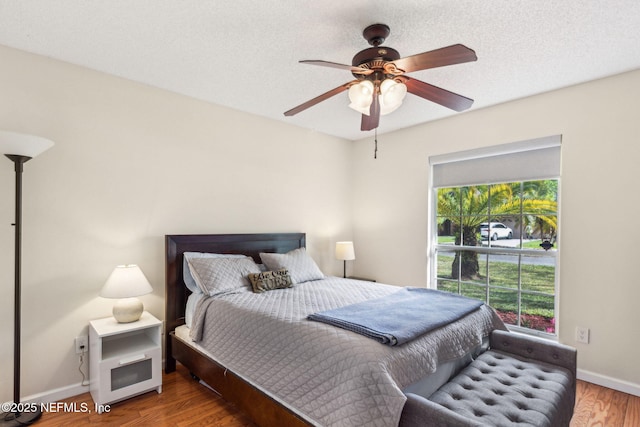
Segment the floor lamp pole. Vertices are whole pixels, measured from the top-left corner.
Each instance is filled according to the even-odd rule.
[[[13,225],[15,228],[15,273],[14,310],[14,400],[13,402],[16,406],[14,411],[6,415],[2,421],[2,426],[11,425],[23,425],[30,424],[40,418],[41,412],[38,408],[29,406],[30,412],[20,412],[18,407],[20,402],[20,388],[21,380],[20,376],[21,366],[21,264],[22,230],[22,180],[23,164],[32,158],[28,156],[16,155],[6,155],[15,165],[15,222]]]

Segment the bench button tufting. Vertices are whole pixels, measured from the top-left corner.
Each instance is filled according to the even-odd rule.
[[[522,425],[538,417],[538,405],[541,403],[557,405],[559,398],[565,399],[568,391],[560,391],[561,396],[556,396],[557,393],[550,393],[546,390],[548,384],[555,383],[555,370],[535,362],[524,362],[517,357],[510,357],[507,351],[503,353],[488,351],[486,355],[471,362],[471,368],[459,374],[449,387],[443,391],[442,395],[431,399],[452,411],[464,411],[467,418],[476,418],[475,423],[494,417],[493,412],[509,425]],[[526,353],[543,354],[531,345],[515,345],[521,356]],[[559,359],[563,355],[556,351],[544,352],[544,357],[551,359]],[[559,416],[550,414],[548,418],[553,426],[558,425]],[[511,346],[510,341],[504,340],[504,346]],[[496,423],[486,423],[486,425],[496,425]]]
[[[510,413],[512,414],[508,414],[507,417],[511,422],[516,423],[520,422],[520,419],[518,415],[516,414]]]

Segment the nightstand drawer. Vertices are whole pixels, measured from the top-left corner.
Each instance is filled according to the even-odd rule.
[[[117,358],[112,358],[101,363],[100,366],[100,378],[102,383],[100,388],[103,394],[100,398],[101,402],[108,403],[113,402],[129,396],[133,393],[138,393],[156,388],[161,385],[161,378],[153,373],[161,370],[160,362],[161,358],[161,353],[160,349],[151,349],[142,353],[130,354]]]

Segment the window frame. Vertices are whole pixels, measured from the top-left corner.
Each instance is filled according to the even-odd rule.
[[[552,333],[515,325],[506,325],[510,330],[554,340],[558,339],[560,327],[559,314],[560,302],[560,250],[541,251],[534,249],[492,247],[490,239],[487,247],[479,246],[475,247],[467,246],[453,247],[449,245],[438,244],[438,223],[437,219],[438,193],[438,188],[446,188],[454,186],[443,186],[435,187],[433,177],[434,166],[444,159],[447,163],[459,159],[466,160],[475,158],[472,150],[457,154],[453,153],[430,158],[430,180],[428,196],[428,205],[430,212],[428,216],[427,239],[427,254],[428,258],[427,269],[428,287],[438,289],[438,252],[445,250],[450,251],[460,250],[476,252],[485,256],[488,262],[492,254],[505,254],[518,257],[518,285],[517,290],[518,298],[517,315],[520,323],[522,290],[521,269],[522,257],[543,257],[555,259],[554,282],[554,332]],[[478,151],[478,157],[486,157],[497,156],[511,152],[527,151],[531,146],[556,145],[560,146],[560,136],[556,136],[493,147],[485,147]],[[456,187],[466,187],[476,185],[491,185],[499,183],[507,183],[546,180],[556,180],[558,184],[556,196],[557,207],[556,214],[558,226],[556,232],[556,241],[560,248],[561,234],[561,178],[559,172],[553,176],[545,176],[507,181],[477,184],[456,185]],[[490,283],[490,277],[486,277],[484,285],[486,293],[485,302],[492,287]],[[497,222],[495,218],[488,217],[488,222]],[[460,291],[460,284],[465,282],[458,278],[458,288]],[[522,210],[518,215],[523,215]],[[522,243],[522,234],[520,238]]]

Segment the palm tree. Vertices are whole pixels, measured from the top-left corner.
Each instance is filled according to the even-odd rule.
[[[547,181],[535,181],[535,182],[486,185],[438,189],[438,224],[448,220],[455,226],[455,246],[478,246],[478,227],[484,222],[500,220],[508,216],[525,214],[524,219],[528,217],[545,225],[554,230],[556,229],[556,214],[557,204],[555,200],[555,191],[546,184]],[[451,278],[475,279],[479,278],[479,270],[478,253],[471,251],[456,251],[451,270]]]
[[[557,227],[557,217],[554,205],[553,215],[532,215],[534,214],[525,215],[524,219],[526,222],[525,226],[529,226],[533,233],[537,233],[541,239],[548,239],[553,242],[555,240]],[[523,197],[534,200],[549,200],[556,201],[558,186],[558,180],[546,180],[544,181],[538,181],[524,182],[522,187],[523,193]]]

